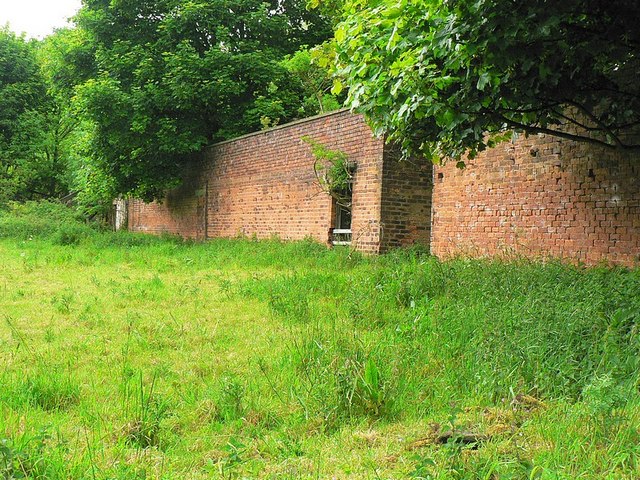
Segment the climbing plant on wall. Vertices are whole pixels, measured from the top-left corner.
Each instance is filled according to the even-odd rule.
[[[356,168],[356,164],[350,160],[345,152],[337,149],[331,149],[309,137],[306,136],[301,139],[309,144],[313,155],[315,159],[314,166],[314,171],[319,184],[322,189],[334,198],[339,205],[349,210],[351,209],[351,193],[353,180]]]

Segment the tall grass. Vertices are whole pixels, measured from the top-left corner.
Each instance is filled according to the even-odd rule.
[[[640,271],[621,268],[585,268],[556,262],[452,260],[443,263],[416,248],[368,258],[311,242],[216,240],[204,244],[132,234],[104,232],[78,221],[59,206],[31,205],[0,214],[0,310],[7,320],[0,327],[0,360],[5,364],[0,383],[0,471],[7,476],[24,469],[28,478],[291,478],[640,478]],[[476,435],[470,445],[459,440]]]

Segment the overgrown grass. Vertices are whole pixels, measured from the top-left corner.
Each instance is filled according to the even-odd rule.
[[[35,204],[0,214],[0,474],[7,478],[409,478],[468,479],[640,478],[640,270],[584,268],[554,263],[455,260],[443,263],[414,248],[371,259],[307,241],[294,243],[221,240],[198,244],[177,239],[105,232],[81,223],[60,206]]]

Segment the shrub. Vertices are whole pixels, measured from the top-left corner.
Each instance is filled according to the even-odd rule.
[[[9,204],[8,209],[0,212],[0,237],[7,237],[22,240],[27,240],[37,238],[48,238],[59,244],[73,244],[78,242],[83,238],[93,233],[93,229],[82,222],[81,217],[72,209],[60,203],[51,201],[42,201],[38,202],[14,203]]]
[[[94,234],[94,230],[85,225],[77,223],[65,224],[53,233],[52,238],[52,243],[59,245],[76,245],[86,238]]]

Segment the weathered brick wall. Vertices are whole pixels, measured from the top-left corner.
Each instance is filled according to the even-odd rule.
[[[341,132],[349,144],[359,152],[357,156],[350,154],[348,150],[342,149],[349,154],[349,160],[355,159],[357,164],[354,178],[352,202],[352,245],[360,251],[370,253],[380,253],[382,229],[381,220],[381,202],[383,178],[382,174],[384,159],[384,141],[373,137],[370,129],[359,116],[361,122],[357,128],[346,129]],[[362,142],[363,137],[368,141]]]
[[[205,213],[204,209],[205,191],[203,187],[203,170],[201,162],[196,160],[185,169],[182,186],[169,192],[162,202],[145,203],[139,200],[130,200],[128,208],[128,230],[154,234],[167,233],[180,235],[187,238],[204,239],[204,225]]]
[[[382,196],[382,214],[383,236],[381,249],[385,251],[394,248],[418,243],[428,246],[430,241],[431,229],[431,209],[433,182],[432,184],[433,164],[425,159],[400,160],[399,152],[391,146],[386,146],[383,173]]]
[[[231,237],[239,234],[267,238],[272,235],[291,241],[309,236],[326,243],[333,222],[332,199],[319,187],[313,168],[315,160],[310,147],[302,138],[307,136],[328,148],[344,151],[349,159],[357,163],[354,196],[353,224],[354,236],[360,238],[364,250],[375,249],[376,238],[369,227],[369,219],[379,219],[380,170],[382,163],[382,141],[374,138],[361,117],[342,111],[334,114],[295,123],[213,146],[206,153],[208,188],[208,224],[207,233],[209,237]]]
[[[244,235],[265,238],[275,235],[284,239],[299,239],[309,236],[325,243],[335,218],[331,198],[319,188],[312,168],[315,160],[302,137],[307,136],[329,148],[343,150],[357,165],[353,184],[352,241],[359,250],[374,253],[417,242],[429,244],[433,253],[441,257],[461,254],[474,256],[516,254],[538,257],[563,257],[591,264],[604,261],[635,266],[640,260],[640,157],[636,155],[542,135],[502,144],[481,154],[462,171],[451,165],[434,168],[426,162],[398,162],[393,150],[384,146],[382,139],[375,139],[361,117],[343,111],[305,120],[209,147],[185,173],[185,182],[161,203],[129,202],[129,229],[154,233],[169,232],[200,239]]]
[[[457,170],[453,164],[435,168],[434,176],[433,215],[431,251],[442,258],[458,254],[477,256],[515,253],[535,257],[561,257],[592,264],[604,261],[636,266],[640,258],[640,159],[638,154],[630,154],[547,136],[539,135],[500,145],[483,153],[468,163],[466,170]]]
[[[304,120],[209,147],[203,154],[201,166],[194,165],[190,176],[181,188],[171,192],[162,203],[144,204],[138,200],[130,202],[130,229],[154,233],[165,231],[197,238],[232,237],[240,235],[267,238],[274,235],[284,239],[295,240],[310,236],[322,242],[327,242],[333,222],[332,198],[318,187],[313,167],[315,161],[310,146],[301,138],[307,136],[331,149],[338,149],[346,153],[349,159],[357,164],[353,194],[352,228],[354,241],[361,251],[379,252],[381,179],[383,160],[383,140],[375,138],[361,116],[340,111],[332,114]]]

